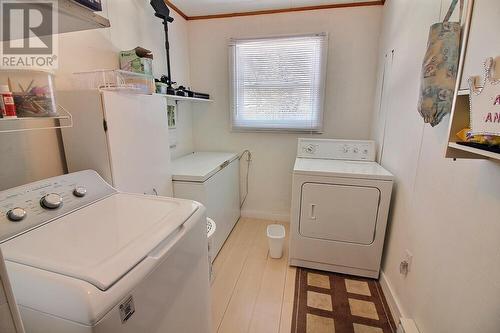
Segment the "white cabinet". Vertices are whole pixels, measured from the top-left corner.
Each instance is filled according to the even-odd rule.
[[[463,71],[460,87],[460,90],[465,89],[469,89],[468,82],[468,77],[473,76],[484,75],[484,69],[483,64],[485,59],[489,57],[500,57],[500,44],[498,35],[500,30],[500,1],[496,0],[476,0],[474,3],[471,20]]]

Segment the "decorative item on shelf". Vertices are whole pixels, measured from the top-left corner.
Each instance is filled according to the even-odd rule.
[[[458,0],[453,0],[443,22],[433,24],[430,29],[428,44],[422,70],[420,97],[418,108],[419,113],[423,118],[425,123],[429,123],[433,127],[440,123],[443,117],[451,111],[459,61],[460,49],[461,22],[464,4],[464,0],[460,0],[460,17],[459,22],[448,22],[456,7]]]
[[[73,123],[72,116],[68,111],[56,103],[53,73],[49,71],[40,70],[10,69],[0,70],[0,111],[1,117],[0,133],[8,133],[47,129],[54,129],[72,127]]]
[[[169,129],[174,129],[176,128],[177,116],[177,110],[176,105],[169,105],[171,104],[167,105],[167,113],[168,125]]]
[[[191,97],[202,99],[210,99],[210,95],[206,93],[197,92],[193,92],[193,96]]]
[[[177,107],[176,103],[172,104],[169,104],[172,102],[167,102],[167,114],[169,133],[169,144],[170,148],[174,148],[176,147],[178,143],[177,134],[176,123],[177,125]]]
[[[168,85],[156,79],[155,78],[156,93],[161,94],[167,94],[167,91]]]
[[[484,150],[500,154],[500,136],[482,135],[472,135],[470,129],[466,128],[455,135],[461,140],[456,142],[457,144],[470,147]]]
[[[470,117],[471,135],[486,135],[500,137],[500,80],[494,79],[493,76],[493,72],[495,68],[495,60],[492,58],[487,58],[484,64],[485,74],[482,84],[481,83],[482,88],[478,87],[477,80],[476,78],[472,77],[468,80],[470,91],[469,97],[470,103]]]
[[[119,55],[120,63],[120,69],[131,72],[149,75],[153,75],[152,65],[153,57],[153,53],[149,50],[148,50],[139,46],[131,50],[125,51],[121,51]]]
[[[473,134],[471,129],[470,128],[466,128],[457,133],[457,137],[464,142],[471,142],[479,144],[488,145],[492,146],[496,145],[500,146],[500,136],[488,135],[483,135]]]
[[[4,105],[7,112],[7,116],[14,117],[54,117],[58,115],[56,102],[54,92],[54,84],[53,73],[39,70],[2,70],[0,73],[0,80],[8,83],[2,87],[2,92]]]
[[[470,128],[465,128],[456,134],[460,141],[457,141],[457,145],[458,144],[471,147],[489,151],[497,153],[500,153],[500,136],[486,135],[473,135]]]
[[[72,0],[75,2],[79,4],[94,11],[102,11],[102,7],[101,0]]]
[[[175,94],[178,96],[182,96],[187,97],[188,95],[187,91],[186,93],[186,88],[184,86],[180,86],[175,90]]]
[[[175,95],[176,93],[175,91],[177,82],[171,82],[168,76],[166,75],[162,75],[159,81],[167,86],[165,91],[166,91],[165,93],[169,95]]]
[[[19,117],[34,117],[57,116],[57,109],[52,94],[52,92],[49,86],[35,86],[30,89],[29,85],[25,90],[20,85],[22,92],[14,94],[14,99],[17,109],[17,113]]]

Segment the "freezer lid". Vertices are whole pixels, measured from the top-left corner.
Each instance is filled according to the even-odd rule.
[[[204,182],[238,157],[238,154],[233,152],[195,152],[174,160],[172,164],[172,180],[177,181]]]
[[[151,252],[157,245],[180,227],[199,207],[196,203],[186,200],[118,193],[98,202],[64,216],[30,232],[24,234],[1,245],[6,260],[85,281],[102,290],[107,290]]]
[[[382,166],[375,162],[374,162],[339,160],[317,159],[303,158],[297,158],[295,163],[293,173],[297,174],[317,176],[323,176],[361,179],[384,180],[393,180],[394,176],[389,171],[385,170]]]

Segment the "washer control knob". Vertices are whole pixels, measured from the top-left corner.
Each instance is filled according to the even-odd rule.
[[[348,153],[349,151],[349,146],[345,145],[344,144],[343,151],[344,153]]]
[[[353,147],[353,152],[357,154],[359,151],[359,150],[356,146],[354,149]]]
[[[73,194],[75,196],[81,198],[85,196],[87,192],[86,188],[81,186],[78,186],[74,189]]]
[[[12,209],[7,212],[7,217],[10,221],[14,222],[18,222],[24,219],[27,215],[27,213],[25,209],[18,207]]]
[[[41,199],[40,203],[43,208],[50,209],[55,209],[59,208],[62,204],[63,203],[63,199],[59,194],[55,193],[51,193],[46,195]]]

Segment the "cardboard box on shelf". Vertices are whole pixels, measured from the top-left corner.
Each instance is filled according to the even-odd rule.
[[[120,60],[120,69],[137,73],[152,75],[152,64],[153,56],[152,52],[146,49],[139,47],[126,51],[121,51],[119,56]]]

